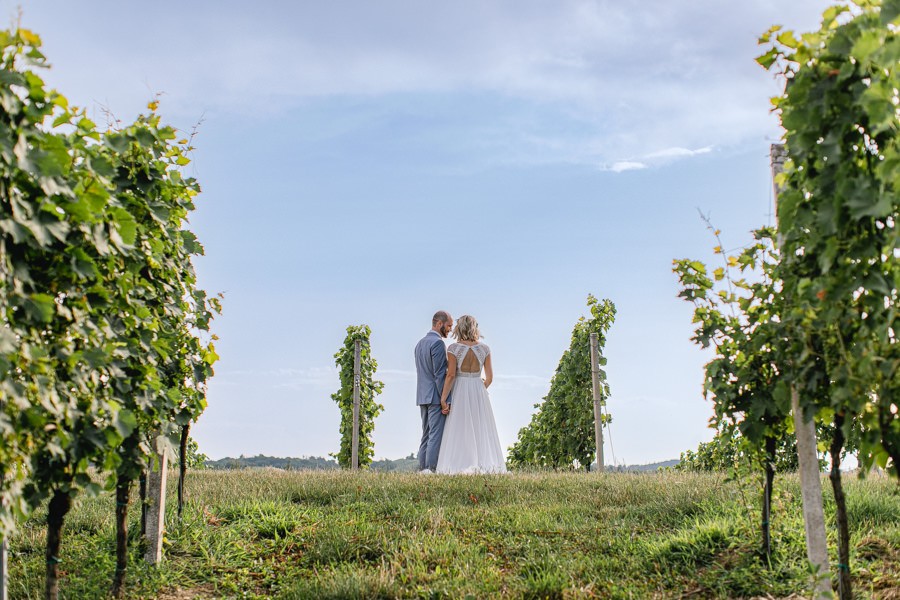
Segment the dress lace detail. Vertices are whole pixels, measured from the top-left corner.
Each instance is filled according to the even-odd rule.
[[[479,342],[472,346],[460,343],[454,343],[449,345],[448,352],[454,355],[457,360],[457,374],[461,373],[461,366],[466,355],[470,348],[478,360],[480,365],[483,366],[485,360],[490,353],[490,348],[485,344]]]

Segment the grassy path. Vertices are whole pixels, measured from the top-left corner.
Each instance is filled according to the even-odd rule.
[[[759,516],[756,484],[727,482],[723,476],[667,473],[646,475],[529,474],[449,477],[386,473],[242,471],[190,473],[184,522],[168,516],[166,562],[158,569],[149,569],[133,552],[128,575],[129,597],[138,598],[656,598],[714,598],[785,597],[806,592],[808,584],[797,483],[792,478],[780,478],[774,501],[774,559],[770,569],[756,555]],[[884,479],[847,482],[853,546],[853,575],[861,598],[900,598],[900,492],[894,484]],[[83,500],[67,520],[64,536],[61,589],[66,598],[103,598],[114,570],[113,496]],[[41,597],[45,512],[31,518],[11,542],[11,599]],[[132,508],[132,529],[138,525]]]

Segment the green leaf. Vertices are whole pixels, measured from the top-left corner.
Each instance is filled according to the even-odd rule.
[[[776,33],[782,29],[782,25],[774,25],[761,35],[758,41],[759,45],[769,43],[773,34]]]
[[[156,137],[153,132],[145,128],[140,128],[135,133],[135,139],[141,146],[146,147],[152,147],[156,141]]]
[[[51,221],[42,224],[45,229],[56,239],[61,242],[65,242],[71,226],[65,221]]]
[[[29,316],[34,319],[41,322],[48,323],[52,320],[55,310],[56,305],[53,297],[46,294],[33,294],[25,300],[25,309]]]
[[[186,250],[190,254],[203,254],[203,247],[199,242],[196,235],[189,231],[184,230],[180,233]]]
[[[15,85],[22,87],[26,87],[26,81],[24,75],[20,73],[3,69],[0,72],[0,84],[11,86]]]
[[[792,49],[796,49],[798,45],[798,41],[795,37],[792,31],[786,29],[777,35],[776,40],[781,44],[787,47]]]
[[[881,7],[880,18],[882,25],[894,24],[896,25],[900,24],[900,0],[884,0]]]
[[[107,157],[100,155],[90,157],[89,164],[90,168],[101,177],[110,178],[114,176],[116,172],[112,163]]]
[[[78,128],[85,132],[92,131],[96,128],[96,124],[92,121],[86,117],[82,117],[76,124]]]
[[[0,326],[0,353],[7,353],[14,352],[18,347],[16,336],[7,326]]]
[[[769,51],[764,54],[757,57],[756,60],[757,63],[767,70],[769,70],[774,63],[781,54],[779,50],[773,47]]]
[[[90,210],[95,213],[99,213],[105,206],[108,201],[110,196],[108,191],[95,181],[81,193],[81,199],[85,201]]]
[[[103,143],[115,152],[120,154],[127,151],[130,143],[130,138],[124,134],[118,133],[111,133],[103,137]]]
[[[29,154],[29,158],[42,176],[57,177],[61,176],[66,172],[71,161],[65,144],[63,138],[55,136],[46,136],[39,146],[34,146]]]
[[[876,30],[870,30],[862,33],[853,45],[851,52],[852,56],[862,63],[868,63],[870,55],[879,49],[884,42],[884,38],[880,31]]]
[[[75,248],[71,253],[71,264],[74,272],[83,278],[92,279],[99,275],[95,262],[87,254],[82,248]]]
[[[115,245],[121,249],[131,248],[134,244],[137,236],[137,223],[134,218],[127,210],[116,207],[110,211],[113,219],[112,223],[113,227],[110,233],[110,239]]]
[[[117,412],[114,424],[116,431],[124,438],[128,437],[133,432],[137,426],[137,421],[136,417],[132,411],[127,409],[122,409]]]
[[[874,190],[865,186],[861,186],[858,188],[854,189],[847,201],[847,205],[853,218],[857,220],[863,219],[868,217],[881,218],[885,217],[891,213],[893,207],[894,195]]]

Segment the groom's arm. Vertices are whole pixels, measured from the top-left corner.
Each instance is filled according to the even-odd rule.
[[[438,340],[431,346],[430,351],[433,368],[433,376],[436,383],[440,387],[447,370],[447,352],[443,342]]]

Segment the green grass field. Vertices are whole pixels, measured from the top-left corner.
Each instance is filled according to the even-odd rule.
[[[792,477],[778,478],[774,503],[774,557],[769,567],[757,556],[760,490],[754,482],[726,482],[724,476],[673,473],[647,474],[516,474],[505,476],[430,476],[388,473],[246,471],[192,471],[187,482],[188,498],[183,523],[175,517],[171,481],[164,564],[154,569],[143,564],[134,548],[128,573],[128,598],[733,598],[802,596],[809,589],[798,484]],[[881,477],[862,481],[850,477],[846,483],[852,536],[852,567],[857,592],[861,598],[900,598],[900,492],[895,484]],[[114,497],[83,499],[68,516],[63,535],[61,592],[64,598],[104,598],[114,571]],[[34,515],[11,541],[10,590],[13,599],[42,597],[46,512]],[[826,513],[833,513],[826,479]],[[137,511],[131,508],[131,529],[137,528]]]

